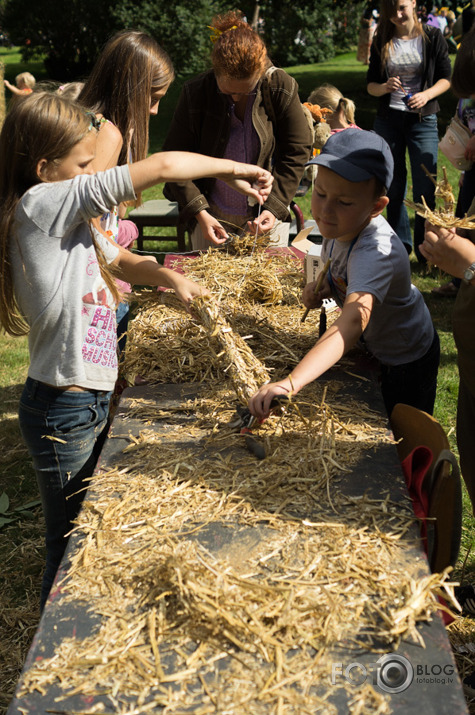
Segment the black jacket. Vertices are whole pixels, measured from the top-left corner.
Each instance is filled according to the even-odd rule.
[[[423,25],[423,67],[421,83],[421,91],[431,88],[439,79],[446,79],[450,81],[451,75],[451,65],[446,41],[439,29],[428,25]],[[381,44],[376,33],[372,43],[369,66],[367,73],[367,84],[373,82],[381,84],[387,81],[389,77],[386,66],[382,66],[381,59]],[[391,93],[387,93],[379,97],[378,116],[386,116],[389,108]],[[436,113],[440,108],[437,99],[432,99],[421,110],[422,116]]]

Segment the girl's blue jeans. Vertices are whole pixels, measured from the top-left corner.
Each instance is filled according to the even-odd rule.
[[[408,214],[404,202],[407,185],[406,150],[408,150],[412,177],[413,199],[419,204],[423,195],[429,208],[433,209],[435,205],[435,186],[422,167],[422,164],[434,177],[437,173],[438,134],[436,114],[421,116],[417,113],[412,113],[388,109],[388,115],[383,117],[377,116],[374,125],[374,130],[388,142],[394,158],[394,178],[388,190],[389,203],[387,209],[387,219],[389,223],[410,252],[412,247],[412,239]],[[414,249],[419,262],[426,263],[425,259],[418,248],[424,239],[424,218],[416,214],[414,229]]]
[[[20,399],[19,416],[21,432],[33,462],[37,478],[46,525],[46,566],[41,589],[41,609],[44,606],[66,547],[68,534],[77,515],[88,485],[87,480],[93,472],[108,430],[110,392],[61,390],[28,377]]]

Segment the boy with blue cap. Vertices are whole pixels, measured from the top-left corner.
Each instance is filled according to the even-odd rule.
[[[381,367],[381,388],[388,417],[397,402],[411,405],[432,414],[435,398],[440,351],[439,339],[420,291],[412,284],[409,259],[404,245],[381,214],[389,202],[385,192],[393,177],[393,160],[391,151],[385,140],[376,133],[357,129],[347,129],[329,137],[320,154],[308,162],[319,166],[312,197],[312,213],[323,237],[322,260],[330,259],[330,267],[319,292],[315,294],[315,283],[306,285],[302,298],[307,308],[321,307],[324,298],[333,298],[342,309],[337,319],[285,379],[263,385],[249,400],[249,410],[261,420],[268,416],[272,399],[278,395],[296,393],[331,367],[361,339],[370,353],[378,359]]]

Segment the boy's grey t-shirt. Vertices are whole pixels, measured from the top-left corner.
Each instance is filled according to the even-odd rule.
[[[29,337],[30,364],[28,374],[32,378],[56,386],[77,385],[88,389],[113,390],[117,376],[117,360],[115,306],[100,272],[88,220],[104,213],[120,202],[135,199],[128,166],[122,166],[94,175],[82,175],[66,181],[36,184],[24,194],[17,208],[10,244],[10,255],[16,301],[30,328]],[[95,231],[95,239],[100,245],[109,263],[118,255],[118,249]]]
[[[401,365],[419,359],[430,349],[434,336],[434,329],[429,311],[420,292],[411,282],[410,264],[406,249],[397,235],[382,216],[378,216],[363,230],[351,248],[351,242],[323,239],[322,256],[324,261],[331,255],[330,267],[333,284],[333,297],[341,307],[347,294],[358,292],[370,292],[375,299],[369,323],[363,334],[365,346],[384,365]]]

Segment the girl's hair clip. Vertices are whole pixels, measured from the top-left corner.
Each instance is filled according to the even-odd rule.
[[[101,120],[97,118],[95,114],[92,112],[88,111],[84,114],[90,119],[90,123],[89,130],[93,129],[100,130]]]
[[[210,39],[212,42],[214,44],[224,32],[228,32],[228,31],[237,29],[236,25],[233,26],[223,31],[211,26],[208,26],[207,25],[208,29],[212,30],[213,35],[210,35]]]

